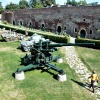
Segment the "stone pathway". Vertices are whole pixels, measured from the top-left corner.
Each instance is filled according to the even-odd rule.
[[[70,67],[74,69],[77,74],[82,82],[83,82],[85,88],[90,90],[88,82],[89,83],[90,83],[88,78],[91,74],[91,72],[89,72],[89,71],[82,62],[79,58],[76,52],[74,47],[72,46],[66,46],[65,48],[67,53],[66,54],[66,58],[67,62],[70,66]],[[96,95],[97,99],[95,100],[100,100],[100,88],[98,87],[95,88],[95,93],[91,95]]]

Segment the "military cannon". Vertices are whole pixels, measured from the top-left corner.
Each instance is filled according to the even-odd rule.
[[[50,40],[46,41],[41,41],[40,39],[39,43],[34,43],[30,50],[30,54],[26,54],[26,56],[22,58],[21,59],[22,64],[26,67],[20,68],[18,68],[17,72],[20,73],[20,72],[30,70],[30,69],[41,68],[47,67],[47,70],[52,69],[56,71],[60,74],[63,75],[64,73],[64,71],[63,70],[58,68],[54,65],[51,64],[51,62],[56,61],[56,60],[61,58],[60,55],[56,56],[53,56],[51,52],[57,51],[58,50],[57,47],[68,46],[87,46],[94,45],[94,43],[75,43],[77,44],[69,43],[70,44],[62,43],[51,43],[51,42]]]

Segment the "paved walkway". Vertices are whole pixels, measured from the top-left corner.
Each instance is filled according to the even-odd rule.
[[[66,57],[67,63],[71,66],[69,67],[73,68],[78,75],[80,79],[83,83],[85,88],[90,90],[88,82],[89,83],[90,83],[88,78],[91,74],[91,73],[85,66],[79,58],[76,52],[74,47],[72,46],[67,46],[65,47],[66,51]],[[100,88],[96,87],[95,89],[95,93],[91,95],[96,95],[97,97],[97,99],[95,100],[100,100]]]

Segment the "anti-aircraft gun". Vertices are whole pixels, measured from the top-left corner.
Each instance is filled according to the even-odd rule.
[[[27,53],[25,57],[21,59],[22,64],[26,66],[22,68],[18,68],[17,72],[20,73],[20,72],[30,70],[30,69],[41,68],[47,67],[47,70],[52,69],[58,72],[59,72],[59,74],[63,75],[64,73],[64,71],[63,70],[58,68],[54,65],[51,64],[51,62],[56,61],[56,60],[61,58],[60,55],[59,55],[55,57],[53,56],[51,52],[57,51],[57,47],[68,46],[86,46],[95,45],[92,43],[74,43],[76,44],[70,43],[69,44],[63,43],[51,43],[51,42],[50,40],[46,41],[41,41],[40,39],[39,43],[34,43],[31,49],[30,48],[30,52],[29,56]]]

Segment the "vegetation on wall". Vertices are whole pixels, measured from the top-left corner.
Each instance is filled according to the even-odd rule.
[[[11,2],[5,6],[5,9],[9,10],[23,9],[28,8],[37,8],[50,7],[59,5],[57,4],[56,4],[55,0],[28,0],[30,1],[24,0],[20,0],[19,3],[20,4],[16,4],[12,2]],[[81,0],[78,2],[75,0],[67,0],[67,3],[63,5],[67,6],[70,5],[74,6],[83,5],[83,6],[87,5],[87,4],[86,0]],[[0,9],[0,13],[2,10],[3,6],[2,8],[1,7]],[[93,3],[90,4],[93,5]],[[95,5],[97,5],[96,3]]]

